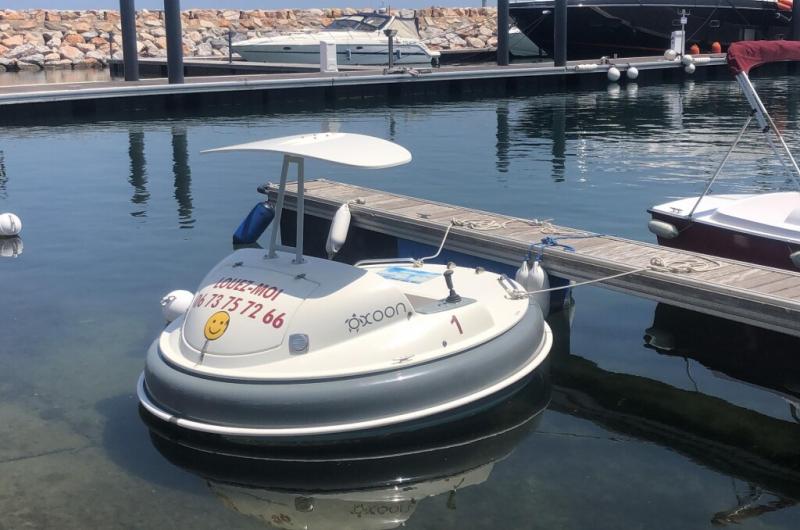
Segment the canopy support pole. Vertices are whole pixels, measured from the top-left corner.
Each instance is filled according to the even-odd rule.
[[[800,169],[783,137],[770,116],[759,97],[748,76],[745,72],[740,72],[736,77],[748,102],[755,113],[763,133],[767,133],[771,130],[775,134],[788,157],[794,170],[793,178],[800,188]],[[777,150],[774,146],[772,139],[767,136],[767,141],[773,148],[778,156]]]
[[[276,249],[277,236],[281,225],[281,220],[285,196],[285,191],[290,160],[290,155],[284,155],[281,177],[278,195],[275,208],[276,212],[273,224],[273,229],[270,235],[270,240],[268,250],[267,259],[277,258]]]
[[[751,122],[756,111],[753,111],[748,117],[744,125],[737,136],[734,142],[729,149],[713,175],[707,183],[703,192],[697,200],[688,215],[690,219],[703,198],[709,191],[713,183],[720,173],[730,156],[737,146]]]
[[[304,229],[304,158],[292,157],[297,166],[298,178],[297,182],[296,233],[296,254],[293,264],[300,264],[304,263],[303,253],[304,243],[303,239]]]

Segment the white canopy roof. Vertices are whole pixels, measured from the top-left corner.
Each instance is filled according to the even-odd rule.
[[[206,150],[202,153],[237,151],[260,151],[281,153],[287,155],[321,160],[353,167],[378,169],[396,166],[410,162],[412,158],[411,153],[400,145],[375,137],[359,134],[337,133],[302,134],[253,142]]]

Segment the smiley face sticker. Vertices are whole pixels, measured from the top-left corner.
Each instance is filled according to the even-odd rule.
[[[210,341],[218,339],[226,332],[230,322],[230,317],[227,311],[219,311],[210,316],[205,325],[204,332],[205,338]]]

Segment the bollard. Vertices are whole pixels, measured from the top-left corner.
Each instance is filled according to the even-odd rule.
[[[120,0],[121,27],[124,71],[124,77],[125,81],[139,81],[139,75],[136,24],[136,16],[134,0]]]
[[[497,50],[497,62],[498,66],[507,66],[509,62],[509,0],[498,0],[497,15],[497,35],[498,39]]]
[[[559,67],[566,66],[567,56],[566,50],[567,38],[567,0],[555,0],[554,11],[554,48],[553,52],[554,66]]]
[[[164,0],[164,8],[167,45],[167,63],[168,79],[170,84],[180,84],[184,82],[182,28],[180,10],[180,0]]]

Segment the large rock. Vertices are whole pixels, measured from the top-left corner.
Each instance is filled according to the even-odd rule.
[[[83,59],[84,55],[82,51],[75,47],[67,45],[65,45],[59,48],[59,52],[62,58],[67,59],[73,62],[79,61]]]
[[[63,42],[69,45],[73,45],[81,43],[84,43],[85,39],[81,35],[77,34],[70,34],[63,37]]]
[[[40,53],[34,53],[36,54],[28,55],[21,59],[21,61],[38,65],[38,66],[42,66],[45,60],[45,56]]]
[[[208,43],[205,42],[198,45],[196,53],[197,57],[211,57],[213,54],[213,50],[212,46]]]
[[[13,48],[22,45],[24,42],[24,38],[22,34],[18,34],[2,40],[1,39],[0,44],[8,48]]]
[[[31,44],[23,44],[12,49],[5,54],[5,57],[11,59],[15,59],[19,58],[35,53],[35,46]]]
[[[0,65],[0,73],[3,73],[7,71],[6,67],[4,65]]]
[[[41,69],[40,64],[31,62],[22,61],[18,61],[16,66],[19,71],[37,71]]]
[[[468,46],[472,48],[481,48],[485,47],[485,42],[479,38],[475,37],[467,37],[466,40]]]
[[[0,56],[3,56],[9,49],[1,44],[0,45]]]

